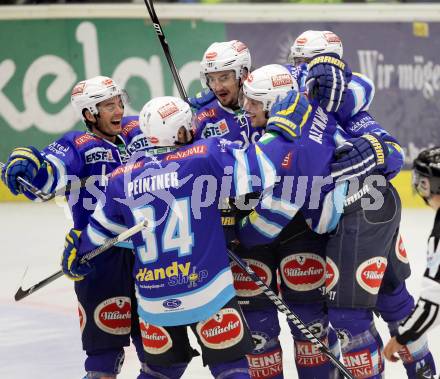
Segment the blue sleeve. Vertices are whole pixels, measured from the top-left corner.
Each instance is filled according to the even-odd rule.
[[[343,125],[352,117],[358,113],[364,111],[368,111],[369,108],[374,97],[375,91],[374,83],[367,77],[359,73],[353,73],[352,78],[348,85],[346,97],[342,106],[335,115],[336,118],[339,124]]]

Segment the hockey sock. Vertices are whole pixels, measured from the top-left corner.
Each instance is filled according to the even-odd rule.
[[[372,312],[365,309],[329,308],[328,312],[331,325],[336,329],[341,346],[343,361],[348,370],[357,378],[381,379],[384,368],[381,348],[382,342],[374,326]]]
[[[215,379],[249,379],[251,378],[249,374],[249,369],[246,358],[243,359],[227,362],[216,364],[210,364],[209,367],[210,370]]]
[[[142,366],[141,372],[137,379],[177,379],[181,378],[186,369],[188,365],[187,363],[183,363],[175,364],[169,366],[165,366],[155,365],[143,363]]]
[[[98,379],[104,376],[112,376],[116,377],[117,374],[119,374],[125,357],[124,350],[122,348],[118,349],[100,350],[91,352],[87,351],[87,357],[85,363],[85,369],[87,373],[87,379]]]
[[[325,355],[312,343],[295,327],[290,324],[291,332],[294,338],[294,346],[296,367],[299,379],[310,379],[308,378],[324,379],[333,378],[336,372],[334,367]],[[328,335],[328,320],[323,303],[303,304],[294,304],[288,303],[291,308],[315,336],[325,345],[329,346]],[[332,342],[334,349],[337,345],[337,340],[333,331]]]
[[[244,312],[245,318],[251,331],[253,339],[256,344],[255,348],[251,354],[246,355],[248,361],[250,376],[254,379],[283,379],[282,349],[278,338],[280,330],[277,311],[274,307],[269,309],[249,311]]]

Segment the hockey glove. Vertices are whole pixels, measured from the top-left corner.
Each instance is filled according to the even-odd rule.
[[[335,152],[336,160],[331,165],[332,177],[337,181],[341,176],[343,181],[357,176],[359,180],[363,179],[374,171],[385,167],[386,156],[388,155],[388,148],[384,141],[378,135],[372,134],[367,134],[357,138],[348,140],[341,146],[337,148]]]
[[[308,95],[311,100],[316,99],[323,108],[328,112],[337,112],[344,102],[347,90],[348,83],[350,82],[352,74],[351,70],[343,60],[331,55],[319,55],[312,59],[308,66],[309,71],[306,80],[306,86]]]
[[[17,195],[22,192],[21,184],[18,181],[18,177],[21,177],[29,182],[33,180],[44,163],[44,159],[36,148],[31,146],[29,147],[18,147],[13,150],[1,172],[1,179],[13,194]]]
[[[266,131],[274,131],[284,136],[288,140],[293,141],[300,136],[302,127],[309,117],[311,110],[311,106],[305,96],[292,89],[285,97],[275,102],[270,111],[266,129]]]
[[[188,98],[188,102],[192,108],[196,111],[208,104],[212,101],[216,99],[216,97],[214,93],[209,89],[205,89],[196,94],[195,97],[190,97]]]
[[[91,272],[93,268],[92,267],[89,262],[84,263],[80,263],[81,257],[77,255],[80,239],[80,237],[82,232],[78,230],[72,228],[66,236],[63,254],[61,264],[63,273],[70,279],[76,281],[84,280],[84,276]]]

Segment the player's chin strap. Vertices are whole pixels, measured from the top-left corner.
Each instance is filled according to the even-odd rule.
[[[323,354],[335,365],[342,374],[344,376],[349,379],[355,379],[348,370],[330,350],[330,349],[321,342],[307,327],[295,313],[291,311],[286,303],[272,291],[252,269],[249,265],[248,265],[228,248],[228,255],[241,269],[245,271],[254,282],[275,305],[279,311],[286,315],[288,321],[292,324]]]
[[[107,239],[104,244],[88,253],[84,255],[81,259],[80,263],[83,264],[91,260],[97,256],[101,254],[118,243],[126,240],[142,230],[148,226],[148,222],[145,220],[125,231],[113,238]],[[20,286],[16,293],[14,297],[16,302],[28,296],[52,282],[59,278],[59,277],[63,276],[63,271],[59,269],[59,271],[42,280],[36,284],[26,289],[24,289]]]

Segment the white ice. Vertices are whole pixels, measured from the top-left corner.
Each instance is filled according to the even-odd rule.
[[[84,356],[80,344],[80,335],[74,291],[72,282],[63,277],[18,303],[14,301],[13,296],[19,286],[25,267],[29,267],[23,283],[25,288],[57,271],[66,231],[70,228],[71,223],[62,207],[54,204],[0,203],[0,210],[0,337],[0,379],[23,379],[29,377],[36,379],[79,379],[84,376],[83,365]],[[432,226],[434,214],[429,208],[421,210],[403,210],[402,233],[412,267],[413,273],[408,282],[408,288],[415,296],[419,293],[420,281],[425,265],[425,252],[426,240]],[[284,351],[285,378],[296,378],[293,360],[292,342],[288,331],[287,324],[283,323],[281,341]],[[135,379],[139,369],[134,349],[127,348],[126,360],[119,379]],[[200,357],[193,359],[183,378],[210,378],[209,371],[202,366]],[[440,328],[430,333],[430,346],[440,367]],[[385,378],[404,378],[405,374],[401,364],[387,364]],[[385,342],[389,337],[386,326],[379,319],[378,328]]]

